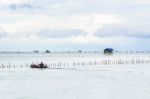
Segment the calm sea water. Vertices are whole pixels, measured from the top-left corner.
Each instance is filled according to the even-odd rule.
[[[47,69],[41,70],[43,69],[20,68],[6,68],[4,69],[0,68],[0,98],[3,99],[150,99],[150,85],[149,87],[150,81],[150,65],[145,65],[141,64],[137,65],[130,64],[132,65],[114,65],[112,66],[106,65],[107,68],[100,66],[100,70],[92,70],[91,68],[82,70],[72,69]],[[39,53],[0,53],[0,64],[6,64],[11,63],[12,66],[14,64],[19,66],[20,64],[29,65],[33,62],[37,62],[44,61],[45,63],[58,62],[64,62],[68,63],[75,62],[80,62],[85,61],[83,62],[95,61],[95,60],[99,61],[105,59],[123,59],[127,60],[138,59],[146,59],[146,60],[150,59],[150,56],[146,54],[138,55],[127,55],[117,54],[109,56],[98,53],[51,53],[47,54]]]

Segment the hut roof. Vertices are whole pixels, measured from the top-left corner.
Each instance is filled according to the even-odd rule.
[[[110,48],[106,48],[103,50],[113,51],[115,49]]]

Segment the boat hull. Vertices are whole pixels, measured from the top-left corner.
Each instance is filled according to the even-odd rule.
[[[42,66],[33,64],[29,67],[34,68],[48,68],[47,65]]]

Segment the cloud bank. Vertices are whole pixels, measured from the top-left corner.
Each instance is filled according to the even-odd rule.
[[[124,46],[127,48],[143,48],[144,50],[143,44],[139,43],[140,41],[144,43],[148,42],[150,37],[150,27],[149,29],[150,18],[149,20],[150,14],[148,13],[150,10],[149,6],[150,4],[150,0],[137,0],[139,1],[131,0],[121,0],[123,1],[117,0],[82,0],[0,0],[0,26],[4,31],[0,31],[0,38],[2,43],[7,43],[3,45],[3,50],[8,49],[8,44],[13,44],[10,46],[14,46],[15,50],[19,48],[16,46],[23,44],[28,48],[37,44],[37,46],[40,42],[43,47],[41,47],[46,49],[49,44],[58,44],[58,47],[54,46],[55,49],[59,49],[60,44],[62,49],[67,47],[76,48],[80,48],[84,46],[86,50],[88,48],[95,49],[110,46],[118,48],[122,48]],[[28,47],[29,42],[33,42],[34,40],[35,42]],[[145,47],[149,49],[150,47]],[[116,42],[119,41],[120,43]]]

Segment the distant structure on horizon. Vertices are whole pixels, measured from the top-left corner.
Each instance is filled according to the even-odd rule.
[[[110,48],[105,48],[104,50],[104,54],[113,54],[114,49]]]
[[[50,50],[46,50],[45,53],[51,53]]]
[[[82,50],[77,51],[80,53],[82,53]]]
[[[34,53],[39,53],[39,51],[38,50],[34,50]]]

